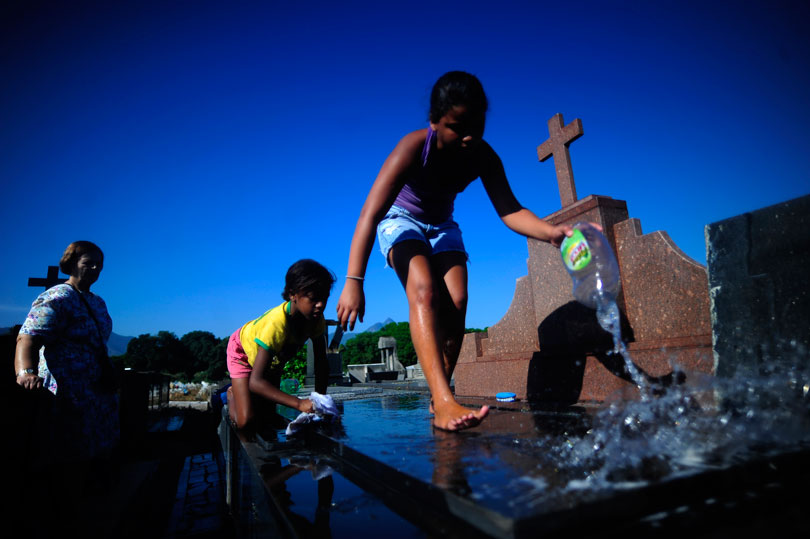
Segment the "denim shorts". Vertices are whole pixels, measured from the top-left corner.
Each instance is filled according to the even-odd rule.
[[[456,222],[451,219],[436,225],[421,222],[408,211],[394,204],[377,227],[377,234],[381,251],[388,267],[388,255],[391,248],[399,242],[410,240],[419,240],[430,246],[432,254],[453,251],[461,252],[468,258],[463,242],[461,230]]]

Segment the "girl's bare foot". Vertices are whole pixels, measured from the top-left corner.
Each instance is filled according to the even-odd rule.
[[[456,401],[452,401],[439,406],[434,406],[434,414],[433,425],[437,428],[450,431],[454,431],[477,426],[485,418],[489,411],[489,407],[485,405],[477,411],[469,409],[460,405]]]

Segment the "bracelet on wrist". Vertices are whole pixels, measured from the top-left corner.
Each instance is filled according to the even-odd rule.
[[[364,281],[364,277],[348,275],[345,278],[355,280],[361,282],[362,282]]]

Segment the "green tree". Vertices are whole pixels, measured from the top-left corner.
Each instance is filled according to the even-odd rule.
[[[218,342],[211,352],[209,357],[210,359],[206,373],[206,381],[216,382],[226,378],[227,371],[226,358],[226,353],[228,341],[228,338],[223,338],[218,340]]]
[[[341,346],[342,360],[345,369],[346,365],[354,364],[371,363],[378,361],[379,352],[377,346],[379,336],[379,332],[365,332],[358,334]]]
[[[175,334],[167,331],[160,331],[155,337],[145,333],[129,341],[124,362],[124,366],[140,371],[155,371],[174,375],[188,379],[192,378],[186,370],[189,361],[189,354]]]
[[[137,371],[147,371],[156,370],[154,359],[158,356],[157,347],[157,340],[154,336],[147,334],[143,334],[130,340],[127,346],[127,351],[124,357],[124,366]]]
[[[410,335],[409,322],[392,322],[375,332],[365,332],[359,334],[341,346],[341,350],[344,368],[351,364],[374,363],[379,361],[379,354],[378,343],[380,337],[394,337],[397,343],[397,357],[404,366],[417,364],[417,358]]]
[[[189,379],[195,378],[214,381],[220,380],[224,377],[225,357],[224,352],[227,345],[227,340],[216,338],[212,333],[205,331],[193,331],[184,335],[180,340],[187,357],[187,363],[182,370]],[[221,376],[217,378],[211,378],[221,371]],[[223,340],[225,341],[224,348],[222,344]]]
[[[156,361],[159,370],[163,372],[167,372],[189,381],[195,372],[191,369],[187,370],[191,362],[190,355],[181,342],[173,332],[165,331],[159,331],[157,337],[157,347],[158,357]]]
[[[291,358],[285,363],[282,373],[282,379],[286,379],[289,378],[298,380],[299,384],[303,385],[305,380],[307,361],[307,347],[304,346]]]
[[[381,336],[394,337],[397,343],[397,357],[405,367],[419,363],[412,341],[408,322],[392,322],[375,332],[365,332],[357,335],[342,345],[341,349],[344,371],[347,365],[369,363],[374,363],[379,361],[378,341]],[[484,332],[489,329],[467,328],[464,333]]]

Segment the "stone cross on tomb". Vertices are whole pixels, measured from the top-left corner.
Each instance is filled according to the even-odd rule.
[[[540,163],[545,161],[553,155],[562,207],[570,205],[577,201],[577,197],[568,146],[575,140],[584,134],[581,119],[576,119],[567,125],[564,125],[562,114],[558,113],[548,120],[549,138],[536,149]]]
[[[49,266],[46,277],[44,278],[38,278],[32,277],[28,279],[28,287],[44,287],[48,289],[67,280],[65,277],[59,278],[59,266]]]

